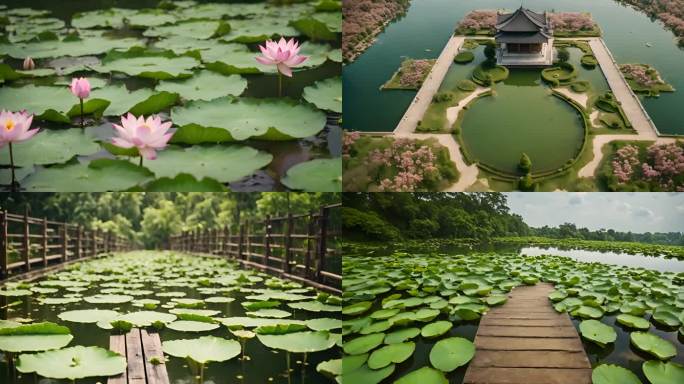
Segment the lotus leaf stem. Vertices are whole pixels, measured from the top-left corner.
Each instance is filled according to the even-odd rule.
[[[291,384],[290,364],[290,353],[288,350],[286,353],[286,370],[288,382],[288,384]]]
[[[83,130],[84,126],[84,103],[82,97],[80,100],[81,122],[81,127]]]
[[[278,96],[281,97],[282,97],[282,75],[278,70]]]
[[[143,165],[143,158],[144,157],[140,156],[139,166],[142,167]]]
[[[15,177],[15,173],[13,155],[13,151],[12,142],[9,142],[10,165],[11,173],[11,181],[10,188],[11,192],[16,192]]]

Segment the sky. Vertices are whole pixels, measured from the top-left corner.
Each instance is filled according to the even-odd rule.
[[[636,233],[651,232],[684,232],[684,193],[566,193],[551,192],[547,193],[506,193],[511,211],[522,216],[525,222],[532,227],[555,226],[568,222],[594,230],[603,228],[621,231],[631,231]]]

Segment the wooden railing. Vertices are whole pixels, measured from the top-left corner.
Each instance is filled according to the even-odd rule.
[[[210,254],[235,259],[245,266],[255,268],[336,294],[341,294],[341,251],[339,245],[341,230],[340,204],[321,207],[319,211],[313,211],[307,214],[290,214],[284,217],[267,217],[264,221],[242,223],[237,230],[232,231],[227,227],[184,232],[170,237],[168,246],[170,250]]]
[[[133,248],[132,243],[124,238],[110,233],[94,230],[88,230],[79,225],[69,223],[53,221],[42,218],[29,217],[27,212],[20,214],[9,213],[5,210],[0,212],[0,280],[6,279],[13,274],[26,272],[51,265],[94,256],[103,253],[129,250]]]

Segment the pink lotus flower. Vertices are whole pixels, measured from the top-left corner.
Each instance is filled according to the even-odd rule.
[[[276,65],[279,73],[292,78],[292,72],[291,68],[296,66],[302,63],[309,58],[298,54],[300,49],[299,43],[294,38],[287,40],[281,37],[281,39],[277,42],[270,40],[266,41],[265,46],[259,46],[263,56],[256,57],[256,60],[260,63],[266,65]]]
[[[3,110],[0,113],[0,148],[9,143],[20,142],[27,140],[34,136],[38,131],[38,129],[30,130],[31,123],[34,115],[30,115],[25,111],[13,113],[13,112]]]
[[[84,99],[88,98],[90,93],[91,87],[89,81],[85,78],[73,78],[71,84],[70,89],[73,94],[80,99]]]
[[[162,123],[161,118],[157,116],[150,116],[145,120],[144,115],[137,118],[130,113],[128,115],[121,118],[121,125],[113,125],[119,136],[112,139],[112,143],[116,146],[123,148],[137,148],[141,156],[147,159],[152,160],[156,159],[156,150],[163,149],[167,144],[174,133],[167,133],[173,122],[168,122]]]
[[[35,68],[35,64],[31,57],[26,57],[23,63],[23,70],[29,71],[30,70],[34,70]]]

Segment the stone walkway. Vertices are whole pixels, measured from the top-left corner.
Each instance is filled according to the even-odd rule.
[[[431,102],[434,95],[438,91],[445,76],[454,59],[465,39],[465,36],[452,36],[437,59],[430,72],[400,121],[393,132],[399,134],[405,134],[414,132],[418,122],[422,119]]]
[[[487,91],[492,90],[489,86],[488,88],[478,86],[474,91],[463,99],[459,101],[457,105],[453,107],[447,108],[446,113],[447,122],[449,127],[453,126],[458,117],[460,111],[473,100],[479,96]]]

